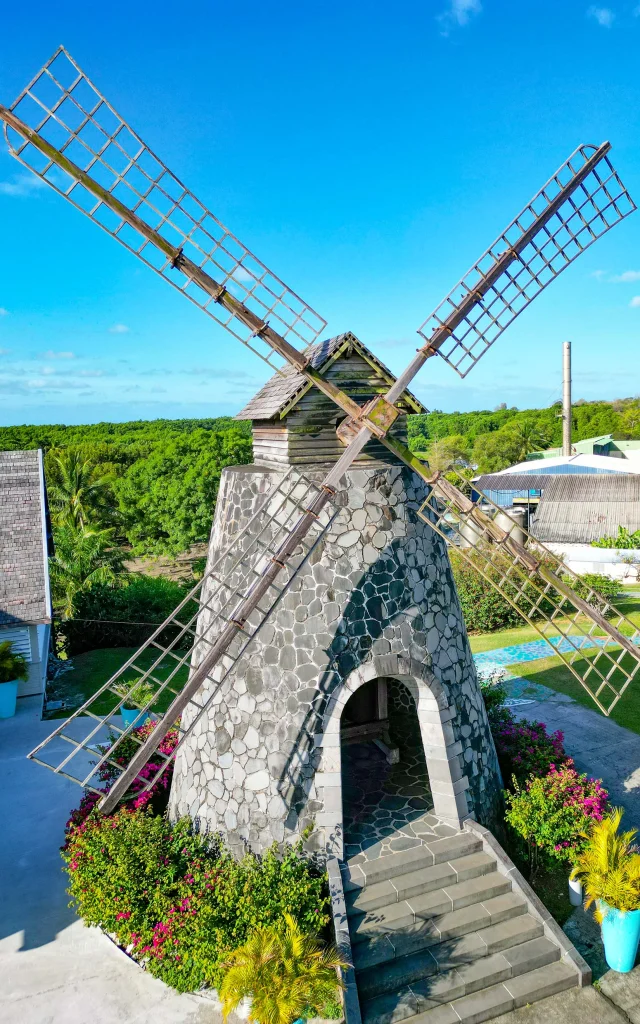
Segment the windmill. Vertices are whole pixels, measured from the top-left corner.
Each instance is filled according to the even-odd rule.
[[[603,712],[608,715],[639,670],[636,627],[536,541],[522,542],[522,527],[504,516],[480,493],[469,495],[466,481],[430,471],[407,447],[398,428],[409,385],[428,359],[439,355],[463,378],[528,304],[593,242],[636,208],[609,160],[610,144],[579,146],[420,326],[421,347],[397,380],[377,364],[385,384],[362,404],[325,371],[317,340],[326,322],[237,240],[164,165],[110,105],[61,47],[9,108],[0,107],[10,153],[136,255],[277,372],[286,386],[294,374],[299,392],[313,387],[336,408],[341,453],[321,475],[288,466],[272,483],[261,478],[235,525],[219,538],[203,579],[117,674],[28,756],[101,795],[100,808],[107,814],[124,798],[152,789],[176,754],[188,764],[225,686],[247,659],[323,548],[347,501],[343,480],[370,444],[377,444],[401,468],[404,491],[420,495],[416,519],[437,557],[443,542],[454,545],[543,637],[551,639],[560,657]],[[466,809],[460,775],[448,771],[465,743],[451,733],[456,708],[440,693],[427,708],[446,769],[441,795],[445,818],[461,821]],[[313,775],[316,723],[337,698],[321,693],[300,727],[306,745],[291,755],[279,778]],[[156,690],[131,727],[121,728],[118,713],[125,699],[114,695],[107,714],[100,710],[120,679],[135,672]],[[484,750],[484,788],[499,787],[474,675],[468,666],[466,684],[474,725]],[[144,740],[132,731],[154,710],[159,718]],[[123,742],[136,742],[137,750],[126,767],[119,757]],[[167,750],[166,737],[180,718],[176,745]],[[99,780],[110,771],[112,786],[103,796]]]

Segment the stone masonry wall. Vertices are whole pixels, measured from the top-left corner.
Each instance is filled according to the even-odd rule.
[[[316,845],[340,849],[331,834],[342,819],[339,781],[323,731],[356,677],[397,674],[416,681],[414,688],[436,809],[450,820],[461,820],[468,814],[484,823],[491,823],[499,803],[500,774],[444,543],[415,513],[426,497],[426,487],[408,468],[400,467],[350,470],[336,499],[340,511],[274,611],[221,686],[208,681],[200,695],[211,702],[177,757],[169,809],[173,818],[189,813],[210,831],[222,830],[233,849],[263,850],[274,841],[293,840],[313,820],[318,826]],[[278,471],[255,466],[227,468],[223,474],[209,549],[208,569],[280,476]],[[207,628],[209,611],[202,610],[198,629]],[[214,591],[213,585],[202,595],[206,601]]]

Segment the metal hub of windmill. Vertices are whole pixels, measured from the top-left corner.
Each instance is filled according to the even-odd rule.
[[[406,388],[431,357],[440,356],[463,378],[528,304],[592,243],[636,208],[609,160],[610,144],[579,146],[484,253],[420,327],[421,345],[408,366],[386,392],[361,406],[314,366],[310,353],[326,322],[237,240],[164,165],[107,102],[63,48],[59,49],[10,108],[0,107],[0,115],[11,154],[136,255],[277,372],[298,374],[334,402],[344,416],[337,432],[344,450],[318,486],[293,473],[285,473],[234,542],[171,616],[103,688],[28,756],[42,764],[101,794],[99,771],[110,768],[115,781],[99,805],[105,814],[130,795],[132,783],[149,790],[191,734],[219,688],[265,622],[336,513],[332,501],[345,474],[371,439],[375,439],[428,484],[428,497],[418,512],[423,521],[477,568],[545,638],[558,635],[568,642],[557,652],[603,713],[608,715],[639,670],[637,629],[604,598],[583,586],[559,558],[522,532],[522,526],[501,516],[483,493],[469,498],[467,485],[455,472],[433,473],[391,432]],[[156,691],[132,725],[123,729],[117,713],[126,700],[113,687],[131,668]],[[216,584],[217,598],[205,631],[198,627],[202,586]],[[182,715],[178,747],[169,754],[162,753],[162,740]],[[139,745],[129,765],[121,765],[117,750],[128,736]],[[159,716],[148,737],[141,741],[133,730],[154,710]],[[110,715],[96,714],[95,701],[109,691],[117,697]],[[65,740],[71,747],[62,758],[54,740]],[[188,683],[178,686],[178,674],[190,666]],[[158,672],[160,661],[171,670]]]

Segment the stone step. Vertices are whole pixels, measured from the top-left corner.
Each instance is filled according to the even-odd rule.
[[[483,852],[468,855],[453,860],[407,872],[392,878],[359,888],[355,888],[345,894],[348,916],[359,913],[366,913],[392,903],[402,901],[411,897],[496,871],[495,860]]]
[[[535,973],[542,967],[560,960],[560,952],[557,946],[545,937],[525,944],[520,949],[520,954],[511,961],[503,952],[459,966],[444,974],[437,974],[417,979],[412,983],[362,1001],[361,1006],[363,1024],[394,1024],[438,1006],[444,1005],[470,994],[503,982],[508,989],[511,981],[517,978],[522,992],[529,991],[531,986],[524,985],[521,975]]]
[[[560,960],[536,970],[463,996],[445,1004],[429,1008],[411,1017],[411,1024],[478,1024],[528,1004],[577,986],[579,978],[574,968]]]
[[[350,920],[350,932],[353,945],[384,934],[406,933],[421,928],[447,913],[477,906],[481,921],[485,913],[483,903],[512,891],[509,879],[495,871],[434,890],[354,916]]]
[[[481,840],[469,832],[463,832],[453,836],[434,839],[410,849],[371,860],[367,860],[360,854],[346,862],[342,867],[345,892],[371,885],[423,868],[456,860],[481,851],[482,847]]]
[[[542,926],[528,915],[526,901],[509,892],[480,903],[442,914],[404,930],[371,936],[353,945],[353,960],[356,971],[361,971],[420,950],[429,949],[438,962],[440,970],[445,970],[463,960],[500,951],[506,947],[542,935]],[[466,937],[466,943],[457,942],[461,937]]]
[[[358,991],[363,1005],[378,996],[399,991],[440,973],[441,978],[465,970],[469,965],[501,955],[510,967],[510,977],[533,970],[559,959],[560,952],[557,946],[546,937],[542,936],[502,949],[501,953],[487,956],[487,946],[481,942],[466,948],[464,960],[460,948],[458,957],[454,958],[452,949],[443,952],[440,967],[435,955],[438,951],[438,947],[422,950],[357,973]],[[519,917],[519,921],[524,921],[525,917]]]

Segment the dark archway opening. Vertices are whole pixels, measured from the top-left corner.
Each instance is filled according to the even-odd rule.
[[[341,761],[344,840],[344,856],[350,858],[378,844],[401,850],[414,845],[421,832],[430,833],[435,822],[426,761],[415,701],[407,685],[395,679],[375,679],[361,686],[345,705],[341,720]]]

